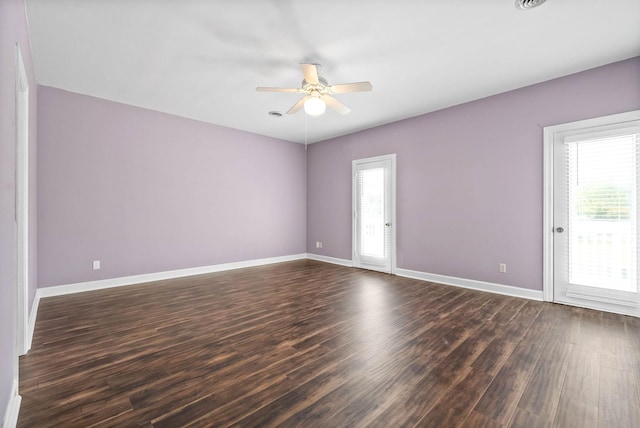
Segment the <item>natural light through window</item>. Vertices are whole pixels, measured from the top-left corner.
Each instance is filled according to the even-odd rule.
[[[583,140],[564,143],[567,151],[569,235],[569,283],[630,292],[637,292],[637,191],[638,171],[637,134]]]
[[[384,184],[385,172],[384,168],[373,168],[360,171],[361,177],[360,183],[361,187],[360,199],[361,215],[361,220],[360,224],[361,230],[361,255],[382,258],[385,256],[384,251],[384,232],[385,234],[384,225]]]

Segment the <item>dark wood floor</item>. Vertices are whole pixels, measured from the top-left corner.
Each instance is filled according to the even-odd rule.
[[[640,427],[640,319],[490,294],[305,260],[41,300],[32,349],[20,362],[22,404],[19,427],[69,427],[299,426],[345,427],[350,426],[517,427]]]

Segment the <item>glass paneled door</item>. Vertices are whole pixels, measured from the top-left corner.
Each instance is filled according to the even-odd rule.
[[[631,121],[555,133],[553,144],[554,173],[553,204],[554,301],[616,312],[639,315],[638,262],[638,209],[640,123]]]
[[[393,220],[394,214],[394,199],[395,155],[389,155],[378,157],[353,161],[353,263],[355,267],[377,270],[393,274],[394,266],[394,243],[395,229]]]

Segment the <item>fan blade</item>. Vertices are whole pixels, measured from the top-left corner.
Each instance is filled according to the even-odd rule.
[[[311,97],[307,96],[302,98],[293,106],[285,113],[289,114],[293,114],[297,112],[301,109],[303,108],[305,101],[309,98]]]
[[[334,85],[328,88],[331,93],[338,94],[351,92],[372,91],[372,84],[369,82],[359,82],[355,83],[340,84]]]
[[[257,91],[270,92],[285,92],[296,93],[300,91],[300,89],[292,88],[287,88],[267,87],[257,87],[256,89]]]
[[[316,85],[319,84],[319,80],[318,75],[317,68],[315,64],[300,64],[300,67],[304,76],[305,82]]]
[[[340,114],[345,115],[352,111],[351,110],[351,109],[333,97],[328,95],[325,95],[320,98],[326,103],[326,104]]]

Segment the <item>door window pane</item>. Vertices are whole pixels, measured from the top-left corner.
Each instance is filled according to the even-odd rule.
[[[626,135],[569,142],[565,143],[567,164],[567,177],[569,253],[569,280],[570,284],[583,285],[621,291],[637,292],[637,135]]]
[[[385,245],[384,217],[385,213],[384,182],[385,172],[384,168],[373,168],[360,171],[360,213],[361,255],[381,258],[385,257],[384,251]]]

